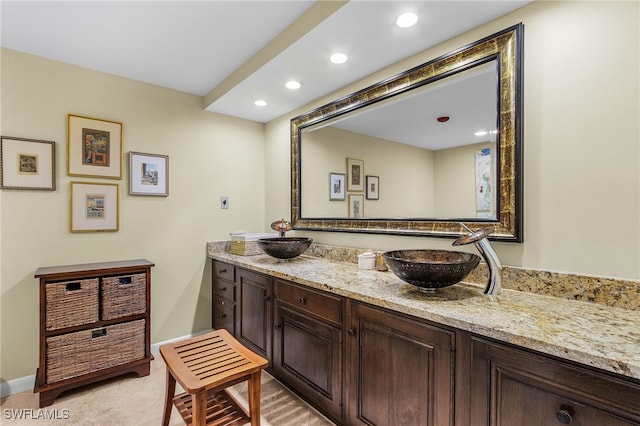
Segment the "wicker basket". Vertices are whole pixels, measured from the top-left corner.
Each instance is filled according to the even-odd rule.
[[[97,278],[79,280],[45,284],[46,314],[46,330],[53,330],[95,322],[99,320],[98,297],[99,282]]]
[[[102,279],[101,293],[102,297],[102,320],[109,320],[142,313],[146,312],[146,273],[139,273],[141,274],[126,275],[110,277],[106,277]]]
[[[134,361],[145,358],[145,320],[138,320],[130,322],[122,323],[96,329],[86,330],[46,338],[46,370],[45,379],[47,383],[51,383]]]

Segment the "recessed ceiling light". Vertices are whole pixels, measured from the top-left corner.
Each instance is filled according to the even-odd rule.
[[[301,87],[301,83],[297,81],[293,80],[292,80],[285,82],[285,87],[292,90],[296,90],[300,88]]]
[[[341,64],[347,61],[347,55],[343,53],[335,53],[330,57],[330,61],[333,63],[337,64]]]
[[[268,103],[264,100],[256,100],[254,103],[254,105],[260,107],[264,107],[268,105]]]
[[[396,21],[396,25],[401,28],[407,28],[412,26],[415,25],[418,19],[417,15],[415,13],[409,12],[410,13],[406,13],[399,15]]]
[[[488,134],[488,132],[486,131],[478,131],[473,134],[476,136],[484,136]]]

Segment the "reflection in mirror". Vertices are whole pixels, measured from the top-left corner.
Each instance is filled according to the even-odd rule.
[[[378,187],[376,202],[367,202],[362,218],[481,218],[496,219],[495,160],[497,129],[497,62],[494,60],[417,89],[402,97],[376,103],[348,115],[302,129],[300,159],[304,167],[301,172],[301,217],[332,218],[348,217],[344,204],[330,201],[329,197],[318,197],[326,188],[327,171],[342,171],[345,166],[345,158],[358,158],[364,160],[364,176],[377,176],[377,185],[384,184],[382,196]]]
[[[521,24],[513,27],[291,120],[292,156],[292,220],[295,229],[444,236],[456,236],[465,233],[458,223],[463,222],[472,228],[495,225],[494,240],[522,241],[520,212],[521,196],[520,158],[521,154]],[[330,187],[329,178],[345,174],[344,188]],[[360,167],[352,174],[348,162]],[[336,191],[346,196],[335,197]]]

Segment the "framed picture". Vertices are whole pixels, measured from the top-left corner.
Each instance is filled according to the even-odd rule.
[[[364,160],[355,159],[351,158],[347,158],[347,191],[364,191]]]
[[[366,199],[371,200],[379,200],[379,177],[375,176],[367,175],[366,178]]]
[[[119,186],[116,184],[96,183],[78,182],[71,182],[71,221],[70,226],[71,232],[99,232],[118,231],[119,227]]]
[[[329,201],[345,200],[345,173],[333,173],[332,171],[329,175]]]
[[[349,218],[360,218],[364,217],[364,194],[349,194],[348,196],[349,214]]]
[[[55,142],[4,136],[0,136],[0,188],[5,189],[38,190],[44,190],[51,191],[55,190]]]
[[[129,195],[135,195],[168,196],[168,156],[136,152],[129,152]]]
[[[113,121],[67,114],[67,171],[69,176],[86,176],[99,178],[122,179],[122,123]]]

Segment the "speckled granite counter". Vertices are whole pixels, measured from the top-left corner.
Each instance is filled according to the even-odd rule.
[[[482,295],[483,286],[462,283],[441,290],[435,295],[427,295],[397,278],[392,272],[362,271],[354,263],[340,262],[305,255],[283,262],[265,255],[249,256],[237,256],[221,250],[213,243],[208,246],[209,257],[273,276],[319,289],[449,326],[630,377],[640,380],[640,311],[607,306],[503,289],[501,295],[491,299]]]

